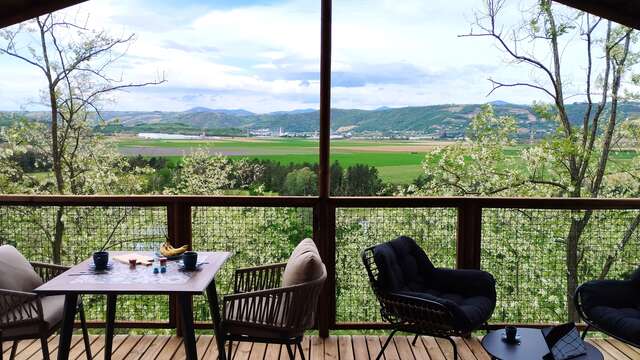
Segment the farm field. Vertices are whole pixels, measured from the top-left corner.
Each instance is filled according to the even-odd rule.
[[[115,141],[118,148],[125,155],[159,156],[166,157],[173,162],[179,162],[181,157],[202,148],[212,154],[221,154],[234,158],[248,158],[277,161],[283,164],[294,163],[318,163],[318,141],[301,139],[259,138],[240,138],[205,140],[172,140],[142,139],[130,136],[116,136]],[[382,140],[341,140],[331,140],[331,162],[338,161],[344,167],[360,164],[365,164],[376,167],[384,182],[399,184],[409,184],[423,172],[421,163],[427,153],[438,147],[449,145],[452,141],[437,141],[433,140],[417,141]],[[632,150],[612,152],[613,164],[622,165],[635,157],[637,153]],[[520,157],[520,153],[528,145],[518,145],[506,151],[506,155],[512,157]]]

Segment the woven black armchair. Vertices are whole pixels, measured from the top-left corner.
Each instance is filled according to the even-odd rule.
[[[586,282],[577,288],[574,298],[575,307],[587,326],[582,335],[583,340],[590,328],[594,328],[612,337],[640,348],[640,267],[633,274],[629,280],[597,280]]]
[[[402,236],[394,240],[365,249],[361,255],[373,290],[380,304],[382,319],[392,324],[392,331],[376,359],[380,359],[391,339],[398,330],[416,334],[413,345],[419,335],[424,335],[445,338],[451,342],[454,352],[454,359],[458,358],[456,345],[451,336],[469,336],[471,332],[485,324],[491,316],[496,305],[495,280],[491,274],[478,270],[459,270],[435,268],[427,256],[414,240],[408,237]]]

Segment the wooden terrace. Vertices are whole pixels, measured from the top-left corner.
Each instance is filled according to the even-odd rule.
[[[317,336],[307,336],[303,342],[306,359],[315,360],[349,360],[374,359],[386,337],[369,335],[339,335],[323,339]],[[173,336],[133,335],[117,335],[114,339],[114,349],[112,360],[152,360],[185,359],[184,349],[181,338]],[[446,340],[423,336],[413,347],[411,343],[412,337],[397,336],[385,352],[385,360],[424,360],[428,359],[439,360],[452,359],[451,346]],[[247,342],[234,346],[234,360],[288,359],[286,352],[278,345],[253,344]],[[631,360],[640,359],[640,350],[615,340],[599,338],[588,340],[602,351],[605,360]],[[467,339],[455,338],[462,360],[490,360],[489,356],[483,349],[478,338]],[[26,340],[19,343],[16,360],[34,360],[42,358],[39,341]],[[200,335],[197,340],[199,359],[215,359],[217,355],[216,343],[212,335]],[[74,336],[69,359],[85,359],[85,354],[81,336]],[[96,359],[103,358],[104,336],[91,336],[91,347]],[[54,336],[48,341],[52,359],[57,357],[58,336]],[[4,354],[8,358],[10,347],[5,347]]]

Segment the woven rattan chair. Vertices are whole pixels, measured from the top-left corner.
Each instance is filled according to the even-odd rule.
[[[580,316],[585,322],[587,326],[582,335],[583,339],[591,328],[598,330],[612,337],[636,347],[640,347],[640,268],[634,272],[629,280],[595,280],[587,282],[578,287],[574,296],[574,304]]]
[[[278,344],[285,344],[290,358],[294,360],[294,344],[304,360],[301,343],[305,330],[310,329],[314,324],[317,305],[320,292],[327,276],[325,267],[320,260],[319,255],[313,255],[317,257],[315,274],[307,281],[291,286],[283,286],[283,278],[291,265],[282,263],[235,270],[234,294],[224,296],[223,305],[223,320],[221,326],[225,341],[229,340],[227,357],[233,359],[232,346],[233,341],[245,341]],[[315,271],[306,271],[307,276]]]
[[[0,360],[3,356],[2,341],[13,341],[10,355],[10,359],[14,359],[19,341],[29,339],[40,339],[43,359],[49,360],[48,338],[59,329],[61,325],[64,306],[64,296],[40,296],[30,291],[40,284],[49,280],[67,270],[68,267],[37,262],[28,262],[14,247],[4,244],[0,249],[0,272],[5,278],[0,281],[3,285],[0,289]],[[91,359],[90,345],[82,302],[79,302],[78,306],[87,358]]]
[[[380,304],[382,318],[391,324],[392,332],[381,349],[376,359],[380,359],[390,341],[397,331],[402,331],[416,334],[413,342],[414,346],[419,335],[433,336],[446,339],[453,345],[454,359],[458,358],[456,345],[451,337],[460,336],[469,337],[470,333],[485,324],[491,316],[496,304],[495,280],[489,273],[478,270],[458,270],[435,268],[426,255],[413,239],[406,237],[400,237],[392,241],[365,249],[362,253],[362,257],[372,289]]]

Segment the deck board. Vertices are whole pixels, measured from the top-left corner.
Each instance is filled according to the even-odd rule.
[[[303,340],[303,350],[307,360],[349,360],[374,359],[386,339],[386,336],[362,335],[340,335],[322,339],[316,336],[305,336]],[[132,360],[183,360],[185,356],[182,339],[177,337],[149,335],[117,335],[114,340],[113,359]],[[421,336],[414,347],[411,343],[414,337],[396,336],[390,343],[385,352],[384,360],[445,360],[452,359],[452,347],[447,340]],[[234,360],[265,360],[288,359],[286,348],[279,345],[242,343],[234,343]],[[617,340],[609,338],[588,340],[603,352],[605,360],[640,360],[640,350]],[[491,359],[483,349],[479,339],[475,338],[455,338],[461,360],[486,360]],[[215,340],[211,335],[199,335],[196,344],[200,359],[216,359],[218,352]],[[39,341],[24,340],[19,343],[16,359],[37,360],[42,358]],[[85,359],[84,344],[80,335],[73,335],[70,359]],[[102,358],[104,349],[104,336],[96,336],[92,335],[90,339],[91,349],[96,359]],[[58,336],[52,336],[48,342],[52,358],[56,359]],[[8,358],[11,342],[3,343],[4,355]],[[296,358],[301,359],[300,354],[296,351]]]

